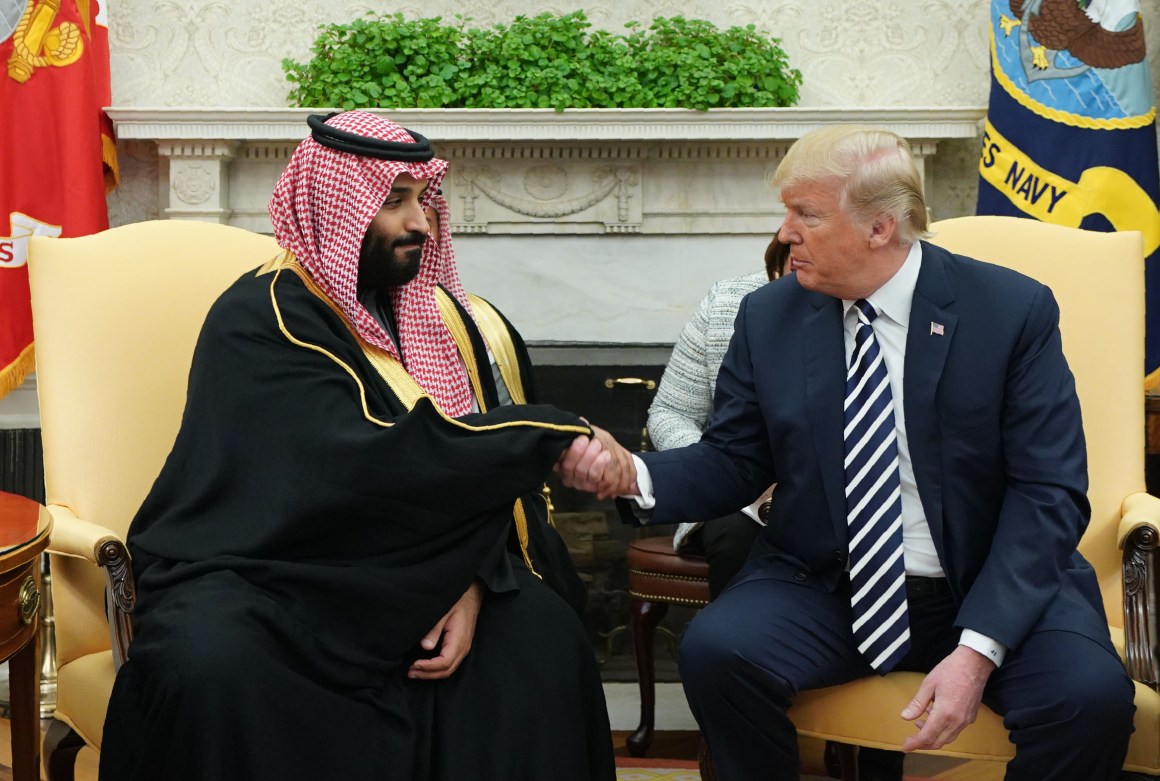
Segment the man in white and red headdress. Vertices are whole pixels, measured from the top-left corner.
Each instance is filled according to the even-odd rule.
[[[528,359],[521,339],[489,304],[466,294],[456,272],[445,203],[436,192],[447,168],[423,137],[376,115],[355,111],[309,120],[312,133],[295,152],[274,190],[269,210],[282,253],[229,288],[210,310],[195,352],[185,414],[173,451],[129,530],[138,594],[134,641],[113,689],[101,754],[101,779],[396,780],[612,779],[614,774],[607,714],[596,665],[578,615],[585,591],[548,516],[540,486],[562,452],[579,437],[607,436],[555,407],[527,404]],[[438,237],[428,236],[427,209],[440,215]]]

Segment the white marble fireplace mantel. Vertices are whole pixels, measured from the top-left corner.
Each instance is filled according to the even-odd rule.
[[[942,140],[974,138],[984,107],[953,108],[813,109],[720,109],[707,112],[663,109],[566,110],[420,109],[381,112],[429,138],[452,168],[442,188],[451,206],[461,272],[468,287],[490,299],[515,320],[530,344],[582,343],[616,345],[671,344],[709,285],[717,279],[760,269],[763,249],[784,213],[764,182],[796,138],[818,126],[851,122],[885,127],[909,139],[930,193],[933,167],[928,165]],[[155,141],[161,161],[162,212],[166,217],[221,222],[261,232],[272,230],[265,208],[275,181],[297,143],[307,135],[308,109],[253,109],[110,108],[119,139]]]
[[[548,140],[615,141],[661,140],[666,141],[731,140],[791,140],[824,124],[855,123],[884,127],[912,139],[962,138],[975,135],[975,125],[985,114],[984,106],[942,108],[743,108],[700,111],[681,109],[571,109],[559,112],[551,109],[392,109],[375,111],[419,132],[440,134],[437,140],[483,141],[510,140],[541,141]],[[326,112],[330,109],[294,109],[122,108],[107,109],[123,138],[297,141],[303,137],[307,115]]]

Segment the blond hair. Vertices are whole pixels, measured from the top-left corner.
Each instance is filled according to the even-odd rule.
[[[836,178],[841,182],[839,205],[859,221],[868,222],[884,212],[895,218],[900,243],[909,245],[930,235],[921,178],[914,163],[909,141],[889,131],[854,125],[835,125],[811,131],[794,143],[770,179],[771,186],[783,190],[800,183]]]

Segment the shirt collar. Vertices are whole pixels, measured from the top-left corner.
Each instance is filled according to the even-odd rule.
[[[867,298],[881,317],[885,315],[892,321],[904,327],[908,326],[913,298],[921,265],[922,251],[920,242],[915,241],[911,246],[904,262],[897,272],[884,284]],[[843,314],[847,316],[854,304],[853,300],[843,300]]]

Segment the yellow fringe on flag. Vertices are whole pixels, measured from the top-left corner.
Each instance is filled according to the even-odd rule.
[[[34,344],[29,344],[12,363],[0,369],[0,399],[21,385],[22,385],[27,376],[34,371]]]
[[[106,195],[114,190],[119,185],[120,173],[115,141],[109,136],[101,133],[102,161],[106,168],[105,173],[105,189]]]

